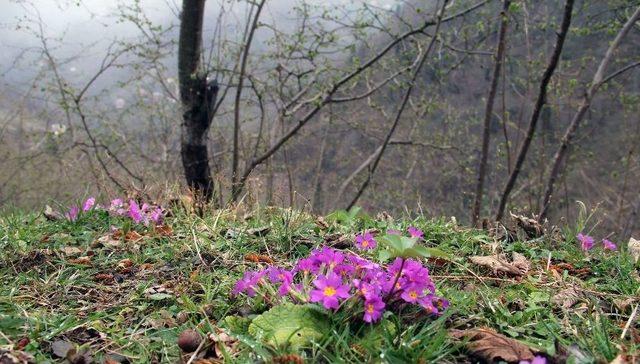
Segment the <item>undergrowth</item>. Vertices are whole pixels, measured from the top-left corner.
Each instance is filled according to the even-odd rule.
[[[0,351],[33,355],[36,362],[59,362],[61,342],[97,362],[106,361],[143,363],[188,361],[193,354],[183,354],[176,343],[183,330],[195,329],[212,344],[210,360],[233,362],[317,362],[460,363],[486,360],[466,332],[485,327],[525,345],[550,362],[610,362],[621,354],[636,358],[640,349],[638,324],[629,319],[640,298],[638,266],[622,246],[620,251],[582,251],[570,226],[563,232],[528,239],[525,234],[493,233],[458,226],[453,220],[381,216],[378,220],[357,211],[335,213],[322,219],[302,212],[275,208],[264,208],[246,214],[237,209],[206,211],[201,217],[178,208],[169,212],[160,228],[139,226],[100,210],[80,215],[73,222],[66,219],[47,220],[39,214],[8,213],[0,218]],[[378,324],[342,320],[317,304],[306,304],[310,317],[318,314],[320,328],[309,342],[300,347],[292,340],[277,341],[252,334],[246,327],[257,317],[278,322],[281,316],[263,314],[273,309],[269,302],[230,295],[236,281],[247,271],[265,268],[271,264],[289,266],[323,245],[344,251],[355,251],[354,235],[366,231],[381,234],[389,229],[406,230],[410,225],[424,231],[423,246],[447,253],[447,257],[423,258],[439,295],[448,299],[451,306],[441,315],[409,319],[401,313],[388,311]],[[489,257],[499,253],[507,257],[522,255],[528,264],[526,272],[511,274],[471,262],[470,256]],[[295,310],[288,308],[282,314],[289,318]]]

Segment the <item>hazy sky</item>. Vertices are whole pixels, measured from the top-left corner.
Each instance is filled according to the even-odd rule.
[[[139,31],[130,23],[116,23],[118,6],[132,4],[134,0],[0,0],[0,75],[7,77],[6,71],[16,57],[26,48],[37,45],[37,39],[24,30],[15,28],[26,19],[36,19],[40,17],[45,27],[44,31],[47,37],[60,37],[64,40],[55,51],[57,56],[61,57],[79,52],[90,44],[97,44],[94,48],[97,57],[100,52],[100,44],[108,44],[113,38],[125,38],[140,35]],[[144,13],[154,22],[160,24],[177,23],[177,12],[181,5],[181,0],[140,0]],[[290,12],[293,5],[300,0],[268,0],[263,16],[264,20],[275,19],[284,24],[291,21]],[[365,2],[378,6],[389,6],[397,0],[309,0],[313,3],[348,7]],[[231,0],[208,0],[206,6],[205,29],[213,29],[221,3],[228,7]],[[238,20],[242,18],[242,8],[236,5],[235,10]],[[233,19],[227,19],[228,23],[233,24]],[[90,54],[84,54],[90,58]]]

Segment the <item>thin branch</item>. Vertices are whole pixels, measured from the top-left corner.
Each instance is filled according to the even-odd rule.
[[[561,27],[557,37],[553,52],[544,73],[539,87],[539,91],[526,134],[518,154],[514,168],[511,173],[503,191],[496,216],[496,221],[500,221],[503,216],[507,201],[523,165],[536,129],[537,123],[543,107],[546,102],[547,88],[558,64],[565,40],[568,33],[571,22],[574,0],[566,0]]]
[[[333,95],[344,85],[359,75],[364,71],[376,63],[399,43],[412,36],[421,33],[429,27],[437,24],[434,20],[427,21],[419,28],[407,31],[391,41],[381,50],[367,61],[348,74],[344,76],[329,88],[325,93],[323,98],[310,110],[299,119],[294,127],[284,134],[266,151],[247,165],[241,177],[238,182],[238,187],[234,196],[232,196],[232,201],[236,201],[247,179],[256,167],[260,165],[268,159],[275,153],[304,126],[325,106],[330,103]],[[441,20],[442,23],[454,20],[464,16],[485,5],[492,0],[484,0],[455,14]]]
[[[444,0],[441,8],[438,13],[434,35],[424,53],[423,53],[419,63],[415,69],[410,82],[395,116],[393,123],[387,134],[383,143],[379,148],[380,150],[375,158],[364,182],[360,187],[346,209],[348,210],[355,205],[369,184],[390,141],[398,125],[405,108],[409,100],[418,76],[434,46],[437,37],[438,37],[444,11],[448,0]]]
[[[541,209],[538,215],[538,220],[542,221],[546,216],[553,192],[554,185],[560,173],[560,168],[568,147],[572,140],[581,122],[584,118],[591,104],[593,98],[601,86],[615,77],[640,64],[640,62],[634,63],[617,71],[606,77],[604,75],[605,71],[621,41],[629,32],[640,18],[640,7],[638,7],[622,28],[608,48],[594,76],[590,87],[585,94],[580,106],[566,130],[561,142],[554,156],[552,168],[548,179]]]
[[[493,73],[485,110],[483,131],[482,148],[476,185],[474,206],[472,212],[472,225],[476,226],[480,216],[487,168],[491,133],[491,122],[493,115],[494,102],[497,91],[499,78],[503,62],[506,45],[506,35],[508,24],[508,11],[512,0],[504,0],[502,10],[500,14],[501,20]]]
[[[240,69],[236,91],[234,107],[234,118],[233,141],[232,170],[232,195],[236,195],[238,186],[239,148],[240,126],[240,105],[241,97],[248,58],[250,53],[250,49],[255,32],[258,27],[258,23],[260,15],[266,0],[261,0],[257,5],[256,13],[253,18],[243,50],[242,55]]]

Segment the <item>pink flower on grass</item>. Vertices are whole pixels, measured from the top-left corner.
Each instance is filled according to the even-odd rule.
[[[350,297],[349,290],[349,286],[343,284],[341,277],[331,272],[328,276],[321,276],[313,282],[317,289],[312,290],[310,294],[310,302],[322,302],[323,306],[328,309],[338,309],[339,305],[339,299],[345,299]]]
[[[162,208],[158,207],[155,208],[155,209],[150,212],[149,217],[156,225],[158,225],[162,224],[163,220],[164,217]]]
[[[594,241],[593,237],[580,233],[576,236],[581,245],[581,249],[585,251],[591,250],[592,249],[594,245]]]
[[[256,294],[256,289],[259,282],[266,273],[265,271],[261,271],[257,272],[245,272],[243,278],[237,281],[231,293],[233,296],[237,295],[241,293],[246,293],[250,297],[254,297]]]
[[[319,268],[319,264],[318,263],[317,265],[315,260],[311,258],[304,258],[299,260],[294,270],[297,271],[295,272],[300,271],[306,274],[312,273],[315,274],[318,272]]]
[[[408,287],[404,288],[404,289],[401,295],[401,298],[405,301],[409,303],[417,303],[423,295],[423,289],[421,289],[416,285],[409,285]]]
[[[385,304],[379,296],[372,296],[365,300],[364,305],[364,313],[363,320],[366,322],[371,323],[379,320],[381,316],[385,306]]]
[[[66,218],[70,221],[76,221],[78,217],[80,211],[79,207],[73,205],[65,215]]]
[[[615,251],[617,248],[616,244],[607,239],[603,239],[602,241],[604,248],[604,249],[608,250]]]
[[[109,207],[109,211],[114,214],[120,216],[125,216],[127,212],[124,207],[124,202],[121,198],[117,198],[112,200]]]
[[[140,209],[139,205],[132,198],[129,202],[129,209],[128,214],[131,219],[136,223],[140,223],[143,219],[142,211]]]
[[[357,290],[357,294],[361,295],[365,300],[378,295],[380,290],[379,288],[369,283],[363,281],[359,279],[354,279],[353,282],[354,288],[355,286]]]
[[[323,247],[323,249],[314,251],[313,255],[313,259],[315,259],[317,263],[321,264],[325,264],[327,266],[331,269],[335,268],[336,266],[344,261],[344,255],[340,252],[336,250],[327,247]]]
[[[90,197],[84,202],[83,206],[82,211],[86,212],[90,210],[94,207],[95,203],[95,199],[94,197]]]
[[[293,280],[293,273],[290,271],[281,268],[271,267],[267,269],[267,274],[269,278],[272,283],[281,283],[278,289],[278,293],[281,297],[288,294],[292,286]]]
[[[374,249],[377,245],[377,243],[372,234],[368,232],[365,233],[356,235],[355,239],[355,243],[358,248],[363,250],[367,250]]]
[[[423,238],[424,234],[421,230],[415,227],[411,226],[407,229],[407,230],[409,234],[412,238],[419,238],[417,239]]]

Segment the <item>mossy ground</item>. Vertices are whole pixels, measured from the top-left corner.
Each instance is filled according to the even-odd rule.
[[[157,232],[131,226],[124,220],[99,212],[83,215],[77,222],[48,221],[38,214],[7,213],[0,217],[0,349],[20,349],[35,356],[37,362],[60,361],[53,356],[51,344],[57,340],[72,342],[89,351],[96,362],[102,362],[105,356],[117,354],[135,363],[178,362],[181,356],[175,340],[187,327],[214,333],[218,324],[229,315],[251,315],[267,308],[253,305],[245,298],[230,298],[231,287],[244,271],[266,264],[254,261],[269,259],[286,266],[322,244],[336,244],[348,250],[354,233],[367,229],[401,229],[413,224],[425,231],[425,244],[440,249],[454,258],[450,261],[433,259],[427,262],[439,293],[452,302],[447,314],[440,318],[410,321],[394,316],[387,318],[393,327],[368,343],[353,334],[353,328],[336,325],[310,349],[295,353],[309,362],[476,362],[464,342],[451,338],[450,330],[488,327],[527,344],[551,358],[560,358],[564,347],[584,362],[609,362],[621,353],[638,355],[638,323],[632,323],[621,340],[621,334],[640,298],[638,268],[626,252],[607,252],[597,249],[586,256],[574,241],[575,232],[568,226],[561,240],[558,234],[528,240],[523,233],[514,243],[491,235],[484,231],[464,228],[449,220],[417,218],[377,219],[365,216],[334,215],[320,224],[315,216],[294,211],[266,207],[247,214],[238,209],[209,211],[201,217],[175,209],[165,223],[172,228]],[[467,257],[497,253],[521,252],[531,263],[531,270],[524,277],[509,277],[472,264]],[[292,351],[243,338],[226,359],[239,362],[272,361]],[[573,287],[577,293],[575,305],[564,307],[552,298],[564,289]],[[115,239],[106,239],[112,229],[137,232]],[[250,230],[267,227],[259,233]]]

